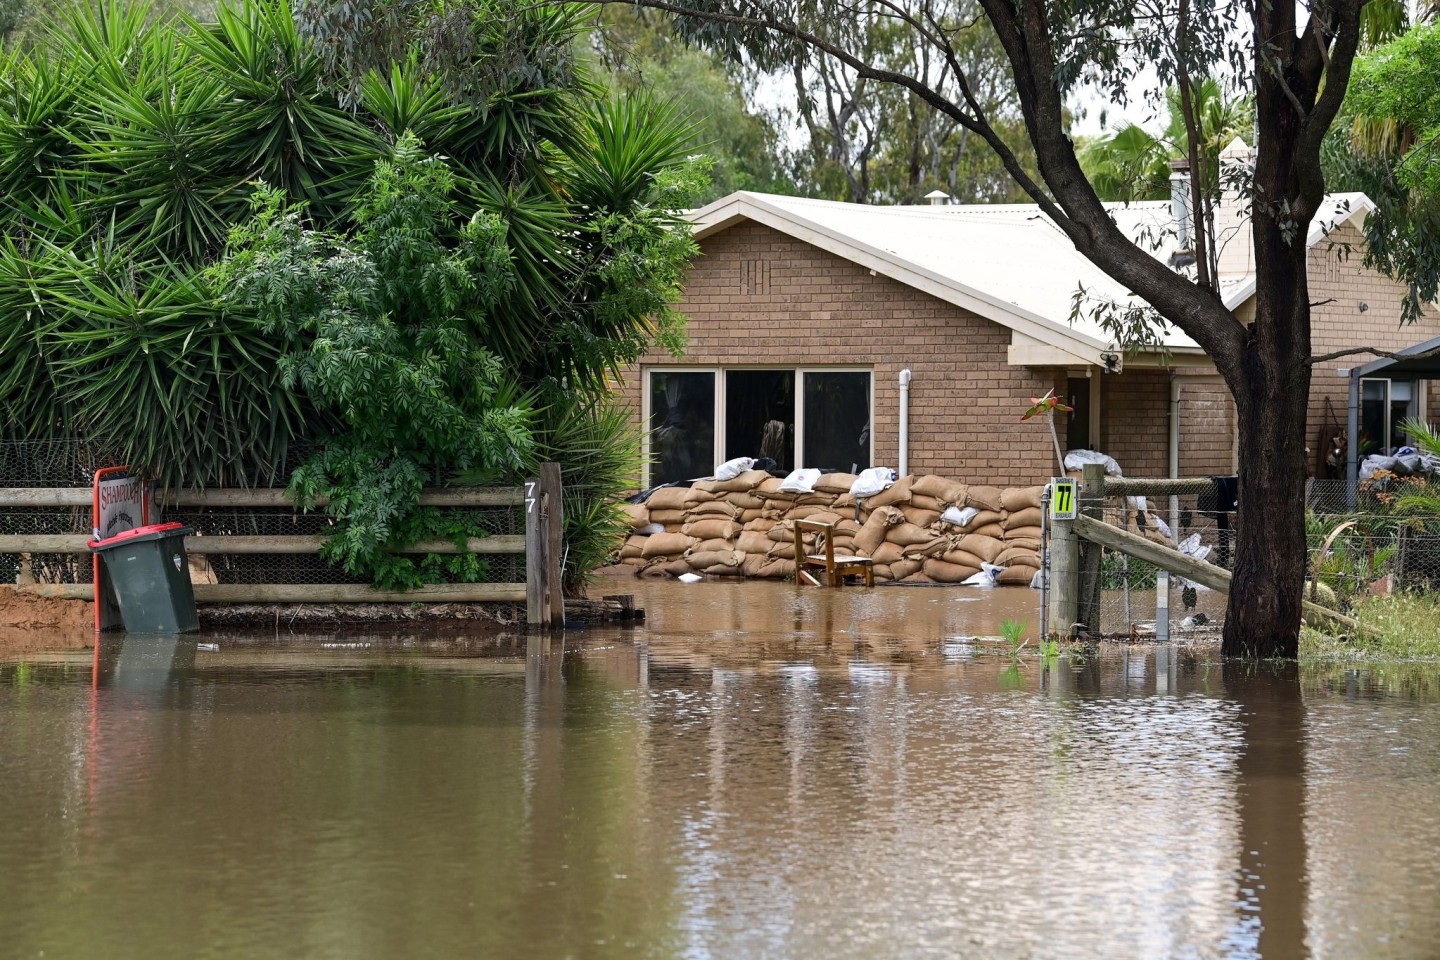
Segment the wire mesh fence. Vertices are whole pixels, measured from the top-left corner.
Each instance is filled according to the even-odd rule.
[[[336,521],[322,510],[300,511],[289,507],[181,506],[170,503],[162,492],[152,507],[151,522],[180,521],[196,530],[190,541],[192,580],[198,583],[237,584],[364,584],[370,579],[352,574],[316,553],[279,549],[275,552],[211,553],[203,539],[209,537],[279,538],[301,536],[323,538],[336,531]],[[96,469],[117,463],[113,446],[97,440],[0,441],[0,488],[61,489],[89,488]],[[83,584],[93,579],[91,558],[81,553],[0,552],[0,583]],[[89,535],[92,531],[93,513],[87,494],[81,506],[0,506],[0,536],[34,536]],[[440,507],[449,528],[463,529],[468,537],[519,536],[525,533],[524,505]],[[427,563],[428,579],[441,583],[471,582],[509,584],[526,581],[526,558],[520,553],[479,554],[462,576],[447,569],[443,557]],[[425,563],[421,555],[410,555],[416,563]]]

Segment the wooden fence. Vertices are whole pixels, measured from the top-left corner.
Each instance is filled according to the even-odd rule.
[[[564,610],[561,570],[563,546],[560,471],[558,464],[543,464],[539,475],[514,488],[429,488],[421,493],[420,506],[463,508],[525,508],[525,533],[470,537],[463,546],[448,540],[420,541],[404,549],[406,554],[439,554],[524,555],[526,581],[438,584],[408,590],[382,590],[363,584],[329,583],[198,583],[193,586],[197,602],[236,604],[275,603],[358,603],[525,602],[529,625],[546,627],[563,624]],[[186,552],[196,555],[256,555],[317,554],[327,537],[315,534],[253,536],[219,534],[186,538]],[[282,488],[176,490],[155,498],[167,508],[295,508]],[[93,495],[90,487],[40,488],[0,487],[0,509],[90,508]],[[88,554],[89,533],[45,534],[0,534],[0,554]],[[93,584],[87,583],[37,583],[20,588],[49,597],[93,600]]]

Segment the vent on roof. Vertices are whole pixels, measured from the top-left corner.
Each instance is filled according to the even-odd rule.
[[[768,294],[770,287],[770,261],[762,259],[753,259],[740,261],[740,294],[745,295],[755,295]]]
[[[937,189],[925,195],[924,199],[928,200],[930,204],[936,206],[948,204],[952,199],[950,195],[941,190]]]

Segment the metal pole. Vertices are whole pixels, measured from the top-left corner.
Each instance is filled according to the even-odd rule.
[[[1041,503],[1041,541],[1041,568],[1040,625],[1039,635],[1042,639],[1048,637],[1048,603],[1050,574],[1049,531],[1048,524],[1049,506],[1051,499],[1051,485],[1047,484],[1042,492]]]
[[[1155,628],[1156,642],[1165,643],[1169,641],[1169,603],[1170,575],[1168,571],[1162,570],[1157,573],[1156,594],[1156,613]]]

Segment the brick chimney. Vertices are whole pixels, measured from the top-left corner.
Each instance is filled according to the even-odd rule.
[[[1237,138],[1220,153],[1220,196],[1215,215],[1216,244],[1219,250],[1218,265],[1220,277],[1236,277],[1255,273],[1255,268],[1249,197],[1243,195],[1237,180],[1243,175],[1243,182],[1247,188],[1252,179],[1254,152],[1246,142]]]

